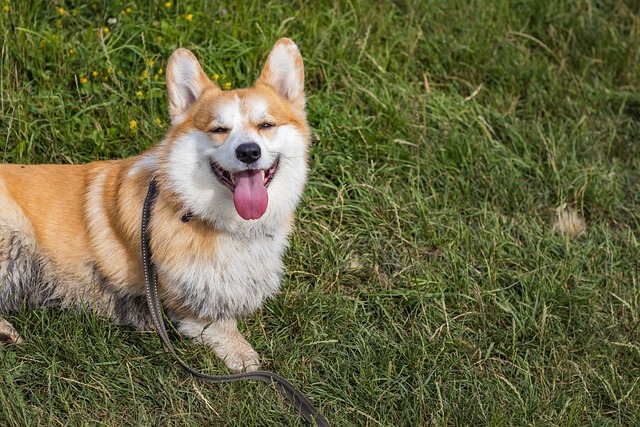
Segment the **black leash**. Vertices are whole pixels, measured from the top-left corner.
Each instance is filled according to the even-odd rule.
[[[329,427],[328,423],[324,418],[314,407],[305,395],[297,389],[288,381],[282,377],[270,371],[259,371],[225,375],[207,375],[195,370],[184,363],[177,354],[171,343],[163,320],[161,306],[159,300],[157,286],[157,274],[151,256],[148,227],[151,213],[151,208],[157,197],[157,188],[155,175],[150,182],[143,207],[141,228],[142,254],[142,260],[147,301],[154,325],[160,338],[183,369],[195,377],[205,382],[218,383],[236,382],[249,379],[258,380],[272,386],[285,397],[308,423],[317,425],[319,427]]]

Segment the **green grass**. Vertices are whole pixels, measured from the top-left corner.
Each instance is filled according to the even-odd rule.
[[[168,121],[163,70],[172,51],[180,45],[194,50],[208,73],[235,88],[252,84],[271,45],[281,36],[292,37],[300,47],[306,64],[308,114],[314,133],[310,178],[286,261],[288,269],[281,294],[256,315],[243,321],[243,330],[263,358],[265,367],[279,372],[302,388],[335,426],[555,425],[567,426],[640,424],[640,213],[640,9],[634,0],[518,1],[424,1],[205,2],[201,1],[101,2],[2,2],[10,11],[0,11],[0,151],[4,163],[75,163],[135,155],[160,140]],[[73,313],[46,309],[10,317],[27,341],[23,348],[0,350],[0,425],[167,425],[300,425],[296,414],[269,390],[259,384],[207,385],[188,378],[170,358],[154,335],[112,325],[90,313]],[[559,206],[571,208],[587,219],[586,233],[572,239],[552,232],[552,224]],[[211,351],[174,336],[183,358],[208,372],[225,372]],[[96,33],[108,26],[102,40]]]

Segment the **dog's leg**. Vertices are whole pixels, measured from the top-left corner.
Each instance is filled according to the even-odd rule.
[[[178,330],[183,334],[202,342],[211,347],[219,358],[224,361],[227,367],[234,372],[251,371],[255,371],[259,369],[260,365],[258,354],[240,333],[237,328],[237,323],[235,319],[225,319],[209,323],[198,320],[181,320],[178,324]]]
[[[0,317],[0,345],[22,344],[23,342],[18,333],[11,323],[6,320],[2,317]]]

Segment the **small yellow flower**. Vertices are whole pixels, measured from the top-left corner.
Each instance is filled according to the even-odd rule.
[[[97,77],[99,74],[99,72],[97,71],[93,71],[92,74],[93,77]]]
[[[185,14],[185,19],[188,21],[192,21],[193,17],[193,15],[191,14],[187,14],[186,16]]]
[[[105,26],[105,27],[102,28],[102,32],[105,34],[109,33],[109,28]]]
[[[131,7],[128,7],[125,9],[125,13],[130,14],[132,12],[132,8]]]
[[[39,42],[40,47],[45,47],[47,44],[47,40],[43,39]]]
[[[129,124],[130,128],[132,131],[137,129],[138,125],[136,120],[131,120]]]
[[[113,68],[109,67],[108,69],[107,67],[107,73],[111,74],[112,73],[114,72]]]
[[[80,83],[82,84],[86,84],[88,81],[88,79],[84,77],[81,77],[80,79]]]
[[[224,89],[230,89],[231,85],[231,82],[225,82],[223,85]]]
[[[58,13],[61,15],[65,15],[66,14],[65,10],[61,7],[58,9]]]
[[[58,40],[58,36],[57,34],[53,34],[51,37],[51,38],[53,41],[57,41]]]
[[[92,9],[96,10],[98,7],[99,6],[95,3],[94,3],[91,5]]]
[[[75,52],[75,50],[73,49],[69,49],[69,54],[74,54]]]
[[[166,8],[170,8],[172,5],[172,3],[170,2],[165,2],[164,5]]]
[[[61,27],[62,25],[62,21],[61,19],[57,19],[56,21],[56,25],[57,27]]]
[[[159,118],[155,118],[157,119],[155,120],[158,125],[162,127],[164,125],[163,121]]]
[[[161,68],[156,72],[160,75],[164,74],[163,73],[163,69]]]
[[[211,76],[214,81],[218,81],[220,77],[218,74],[214,74]]]
[[[143,96],[143,92],[141,91],[137,91],[136,94],[137,97],[141,97]]]
[[[140,77],[143,79],[147,78],[148,76],[148,74],[146,70],[144,70],[141,75]]]
[[[8,5],[4,5],[3,7],[3,11],[5,12],[9,12],[10,9]]]
[[[158,43],[162,42],[164,38],[162,37],[164,36],[157,36],[157,38],[156,38]]]

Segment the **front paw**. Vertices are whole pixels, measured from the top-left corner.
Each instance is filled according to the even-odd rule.
[[[246,342],[244,343],[236,343],[229,345],[218,345],[214,350],[217,356],[224,361],[229,370],[236,372],[246,372],[257,371],[260,367],[259,354]]]
[[[237,324],[235,319],[224,319],[210,323],[206,325],[199,321],[188,320],[184,320],[179,323],[179,329],[183,334],[196,339],[211,347],[215,353],[226,365],[232,372],[248,372],[258,370],[260,366],[259,355],[239,332],[237,328]]]

